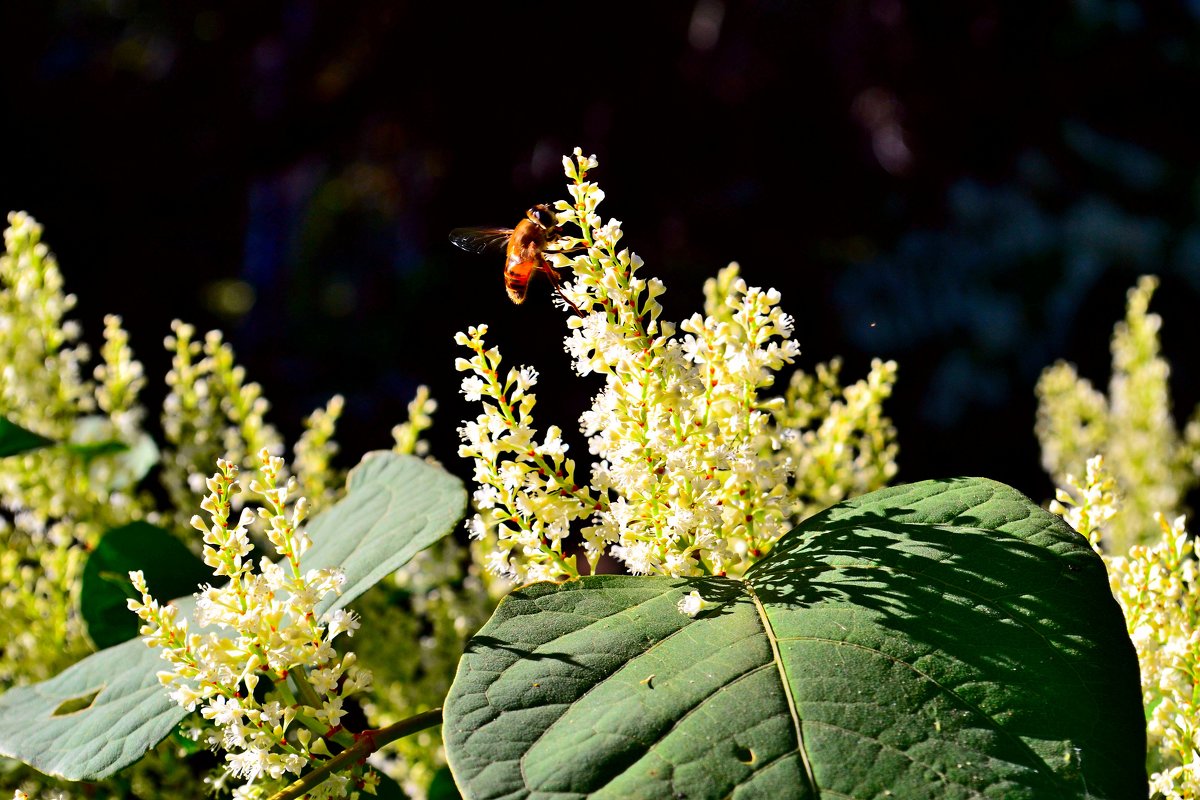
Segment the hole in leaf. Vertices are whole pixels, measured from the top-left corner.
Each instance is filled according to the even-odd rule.
[[[83,695],[65,700],[54,709],[52,716],[63,716],[87,709],[92,705],[101,690],[98,689],[88,694]]]
[[[735,757],[741,762],[749,765],[755,761],[755,754],[751,749],[741,746],[737,746],[734,750]]]

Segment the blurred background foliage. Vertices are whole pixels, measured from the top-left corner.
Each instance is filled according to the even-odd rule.
[[[1176,408],[1192,408],[1200,395],[1190,347],[1200,329],[1200,179],[1194,103],[1200,84],[1200,2],[976,2],[934,6],[902,0],[852,0],[814,4],[710,0],[649,6],[521,4],[519,10],[445,3],[365,2],[153,3],[134,0],[16,0],[0,5],[4,164],[0,207],[26,209],[44,223],[89,339],[98,338],[104,313],[121,313],[148,375],[164,375],[170,358],[159,344],[173,318],[222,329],[273,404],[272,422],[294,441],[304,415],[339,391],[347,398],[338,436],[345,459],[392,444],[389,433],[420,382],[440,401],[430,451],[462,475],[468,466],[455,457],[457,422],[472,413],[457,393],[453,332],[487,320],[493,341],[515,362],[537,364],[546,383],[567,372],[561,313],[551,308],[543,281],[519,309],[504,297],[499,262],[454,251],[445,236],[456,225],[513,225],[530,205],[565,196],[559,158],[577,144],[601,157],[597,177],[611,198],[601,210],[624,221],[628,242],[666,282],[665,317],[678,319],[701,307],[703,280],[734,259],[750,284],[777,287],[796,320],[804,367],[840,354],[853,381],[876,355],[900,361],[900,381],[887,409],[900,431],[900,481],[974,473],[1009,482],[1038,499],[1052,495],[1032,433],[1038,372],[1061,357],[1100,384],[1109,373],[1104,343],[1138,274],[1155,272]],[[572,430],[591,387],[563,380],[561,393],[541,394],[541,420]],[[166,387],[150,385],[145,400],[154,408]]]

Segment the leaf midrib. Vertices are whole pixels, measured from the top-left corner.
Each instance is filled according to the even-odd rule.
[[[797,747],[808,783],[814,798],[821,797],[808,756],[803,736],[802,724],[798,714],[795,701],[774,631],[763,605],[757,596],[751,583],[743,579],[742,584],[753,603],[757,611],[766,636],[771,647],[773,660],[778,670],[783,691],[793,723],[797,742]]]

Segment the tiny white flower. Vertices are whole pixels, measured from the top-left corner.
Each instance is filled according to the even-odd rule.
[[[680,613],[692,618],[709,609],[715,607],[720,604],[715,602],[706,600],[701,597],[698,591],[693,591],[682,597],[677,603],[677,607]]]
[[[484,386],[483,381],[477,376],[471,375],[464,378],[461,383],[461,391],[469,402],[479,401],[482,397]]]

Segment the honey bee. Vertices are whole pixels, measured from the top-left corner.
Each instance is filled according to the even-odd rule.
[[[544,274],[570,307],[581,316],[581,312],[562,290],[560,272],[547,261],[545,254],[547,245],[557,239],[560,231],[553,211],[549,205],[539,204],[528,210],[515,229],[482,227],[456,228],[449,233],[450,242],[468,252],[479,253],[505,251],[504,283],[509,297],[515,304],[521,304],[527,296],[529,283],[535,273]]]

